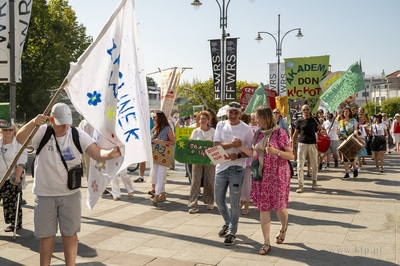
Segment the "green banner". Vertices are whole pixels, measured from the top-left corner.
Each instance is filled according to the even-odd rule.
[[[365,90],[365,85],[361,70],[357,62],[356,62],[350,66],[349,69],[338,78],[320,98],[326,103],[325,105],[329,111],[329,112],[333,112],[340,104],[350,96],[360,91]]]
[[[256,108],[263,105],[271,107],[270,106],[270,104],[268,98],[266,94],[262,83],[260,83],[258,87],[255,91],[246,108],[245,111],[246,114],[250,114],[253,113]]]
[[[328,74],[329,68],[329,56],[325,54],[325,56],[294,58],[285,59],[286,84],[289,108],[288,113],[288,117],[294,113],[296,113],[296,110],[291,110],[290,105],[294,106],[297,104],[304,104],[306,101],[310,106],[313,113],[316,113],[318,106],[318,101],[322,91],[319,84]],[[292,117],[292,119],[298,119],[293,117]]]
[[[209,141],[205,141],[195,140],[189,141],[190,135],[191,137],[192,131],[196,128],[186,128],[180,127],[176,128],[175,135],[175,159],[179,162],[188,164],[209,165],[209,166],[213,165],[208,157],[205,153],[206,148],[213,146],[213,142]]]
[[[6,128],[10,127],[11,118],[10,111],[10,104],[8,103],[0,103],[0,128]]]
[[[193,115],[193,105],[181,105],[183,106],[178,106],[178,112],[180,116],[181,117],[191,115]]]
[[[212,162],[206,154],[205,150],[213,146],[213,141],[194,140],[190,141],[187,139],[181,139],[177,144],[175,148],[175,160],[181,163],[192,164],[211,166],[213,166]]]

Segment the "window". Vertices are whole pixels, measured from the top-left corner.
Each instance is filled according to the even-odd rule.
[[[365,92],[362,92],[362,97],[365,97]],[[366,95],[366,97],[369,97],[369,92],[367,92]]]

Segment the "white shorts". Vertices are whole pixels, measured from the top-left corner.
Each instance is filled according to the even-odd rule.
[[[80,232],[81,216],[81,193],[79,189],[76,193],[65,196],[35,196],[34,213],[34,222],[35,230],[34,235],[38,238],[44,238],[56,235],[58,228],[58,223],[59,225],[61,234],[68,236],[72,236],[76,233]]]

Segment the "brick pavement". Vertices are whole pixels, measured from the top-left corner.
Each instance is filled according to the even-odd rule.
[[[236,245],[229,247],[223,246],[223,240],[217,236],[223,221],[216,208],[211,211],[206,210],[206,205],[200,205],[200,213],[188,214],[187,202],[189,193],[188,179],[184,177],[184,166],[178,163],[175,171],[168,170],[167,200],[156,207],[151,204],[147,192],[151,186],[146,183],[136,184],[136,190],[133,199],[128,199],[126,191],[122,189],[123,195],[121,201],[114,201],[110,198],[102,198],[91,212],[86,206],[86,188],[82,189],[83,199],[82,226],[79,238],[77,265],[233,265],[391,265],[400,264],[400,181],[400,152],[392,152],[385,160],[385,173],[375,172],[371,159],[367,159],[368,165],[363,166],[358,179],[342,180],[343,168],[324,170],[318,175],[320,188],[316,193],[311,190],[311,180],[306,180],[304,193],[296,195],[297,179],[292,179],[289,210],[289,224],[286,238],[283,244],[278,245],[273,242],[271,252],[265,257],[256,254],[263,238],[258,219],[258,211],[252,204],[249,215],[240,217]],[[24,197],[29,203],[23,207],[23,229],[19,230],[16,241],[12,241],[12,234],[0,230],[0,265],[39,265],[39,240],[33,237],[33,197],[31,193],[32,179],[28,176],[29,186],[24,192]],[[64,265],[61,237],[57,235],[52,265]],[[279,222],[272,211],[271,239],[279,231]],[[0,228],[6,227],[3,218],[0,214]],[[136,179],[138,173],[134,173],[132,178]]]

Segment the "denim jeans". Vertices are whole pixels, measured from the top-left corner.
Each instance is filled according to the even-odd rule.
[[[235,235],[237,231],[239,217],[240,215],[240,203],[241,189],[244,177],[245,171],[243,167],[239,166],[230,166],[230,167],[216,174],[215,181],[214,191],[215,195],[215,201],[220,213],[222,215],[226,225],[229,225],[229,233]],[[228,187],[230,192],[229,196],[230,200],[231,209],[229,211],[226,201],[226,195]]]

